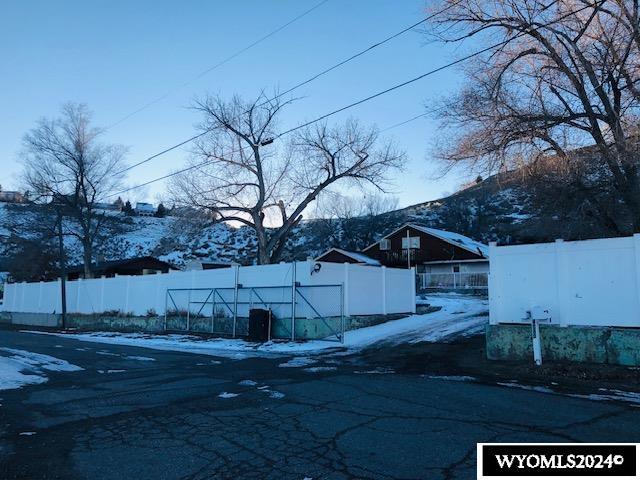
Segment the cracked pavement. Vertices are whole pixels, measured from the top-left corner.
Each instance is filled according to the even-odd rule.
[[[362,356],[318,355],[312,367],[278,367],[291,356],[232,359],[86,342],[0,329],[0,345],[58,357],[85,369],[77,372],[48,372],[48,383],[0,392],[0,478],[59,479],[299,479],[474,479],[476,442],[638,442],[639,409],[622,403],[600,402],[449,379],[431,378],[415,373],[393,373],[394,364],[382,367],[368,363],[375,351]],[[141,361],[135,357],[151,357],[156,361]]]

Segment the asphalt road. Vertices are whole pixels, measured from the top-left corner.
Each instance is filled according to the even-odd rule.
[[[373,355],[323,357],[312,366],[335,368],[309,371],[304,367],[279,367],[290,358],[246,358],[240,360],[92,343],[63,338],[0,330],[0,347],[10,347],[55,356],[85,369],[78,372],[48,373],[48,383],[0,392],[0,479],[42,479],[293,479],[394,478],[436,479],[475,478],[475,451],[477,442],[640,442],[640,410],[631,406],[441,378],[391,372],[394,366],[367,365]],[[131,359],[135,356],[152,357],[155,361]]]

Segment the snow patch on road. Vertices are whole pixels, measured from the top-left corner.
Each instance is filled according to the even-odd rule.
[[[453,381],[466,382],[474,381],[478,380],[474,377],[470,376],[451,376],[443,375],[445,376],[435,375],[423,375],[423,377],[430,379],[449,381]]]
[[[155,358],[140,356],[125,356],[124,358],[128,360],[145,361],[155,361]]]
[[[599,391],[603,393],[585,395],[575,394],[569,395],[576,398],[583,398],[598,401],[620,401],[628,403],[640,405],[640,393],[623,391],[615,389],[611,390],[600,388]]]
[[[232,398],[239,396],[239,394],[227,392],[223,392],[219,394],[218,397],[221,398],[225,399]]]
[[[548,394],[562,395],[570,397],[594,401],[618,401],[628,403],[634,406],[640,406],[640,392],[631,392],[612,389],[612,390],[601,388],[598,391],[602,393],[582,394],[574,394],[557,391],[547,387],[541,386],[534,386],[524,385],[512,382],[498,382],[497,385],[503,386],[511,388],[516,388]]]
[[[553,390],[549,388],[541,386],[537,386],[523,385],[517,383],[507,382],[497,382],[497,386],[498,385],[511,388],[517,388],[525,390],[533,391],[541,393],[548,393],[553,394],[558,393]]]
[[[245,386],[256,386],[257,384],[257,382],[250,380],[246,379],[248,380],[243,380],[239,382],[238,381],[238,385]]]
[[[285,396],[286,395],[281,392],[270,390],[262,390],[263,392],[268,393],[270,398],[279,399],[281,399],[285,397]]]
[[[316,363],[316,360],[308,357],[304,357],[295,357],[284,363],[277,365],[282,368],[304,367]]]
[[[83,370],[82,368],[71,364],[63,360],[50,356],[22,350],[7,348],[0,348],[0,352],[9,353],[9,356],[4,356],[0,353],[0,390],[15,389],[20,388],[25,385],[31,385],[44,383],[48,381],[45,371],[69,372]]]
[[[320,366],[316,367],[304,368],[304,371],[312,373],[321,372],[333,371],[337,370],[337,367],[327,366]]]
[[[386,368],[382,367],[383,368],[378,368],[371,370],[362,370],[354,371],[355,374],[391,374],[395,373],[395,370],[390,368]]]

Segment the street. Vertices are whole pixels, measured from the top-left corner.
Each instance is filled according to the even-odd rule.
[[[84,369],[79,371],[47,372],[48,382],[0,392],[0,479],[203,479],[208,478],[305,479],[382,478],[431,479],[474,478],[476,442],[638,442],[639,409],[623,403],[601,402],[467,381],[458,376],[432,376],[424,373],[403,371],[395,365],[376,362],[376,349],[348,355],[326,353],[313,357],[248,357],[235,359],[96,343],[1,329],[0,347],[51,355]],[[398,345],[393,358],[412,355],[416,349]]]

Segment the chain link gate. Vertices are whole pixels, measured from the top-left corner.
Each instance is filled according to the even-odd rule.
[[[294,286],[201,288],[167,289],[165,299],[164,331],[171,331],[214,334],[233,337],[232,338],[248,336],[249,311],[253,308],[262,308],[272,311],[273,321],[270,331],[273,338],[296,340],[303,339],[322,339],[343,342],[345,327],[343,285],[298,285]]]

